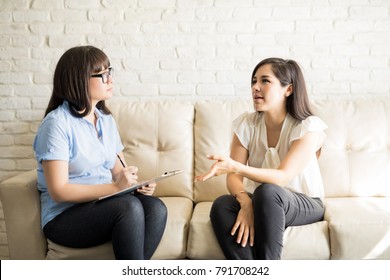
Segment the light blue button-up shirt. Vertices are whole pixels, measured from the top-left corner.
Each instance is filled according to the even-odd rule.
[[[118,132],[117,127],[112,115],[105,115],[97,109],[94,110],[97,117],[96,129],[90,122],[83,118],[77,118],[70,114],[68,102],[64,101],[64,103],[47,115],[42,122],[35,138],[33,146],[38,164],[37,174],[38,188],[40,192],[41,204],[41,215],[42,227],[48,222],[68,208],[75,204],[71,203],[57,203],[50,197],[43,172],[42,165],[42,160],[60,160],[67,161],[69,166],[69,184],[83,184],[87,185],[108,183],[112,182],[112,175],[110,170],[114,167],[117,158],[115,154],[123,150],[123,146]]]

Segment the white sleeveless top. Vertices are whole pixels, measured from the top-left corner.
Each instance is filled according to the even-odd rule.
[[[299,139],[309,132],[318,132],[318,142],[317,146],[318,150],[322,146],[326,136],[324,132],[327,126],[319,117],[311,116],[302,121],[298,121],[288,114],[285,118],[279,140],[275,148],[268,148],[267,134],[265,120],[263,112],[245,112],[232,122],[234,131],[242,145],[247,149],[249,154],[248,163],[249,166],[260,168],[268,168],[275,169],[279,167],[280,163],[288,153],[293,141]],[[314,152],[310,161],[300,174],[293,178],[285,187],[295,192],[303,193],[311,197],[324,198],[323,184],[316,155]],[[247,179],[245,182],[245,187],[248,192],[253,193],[254,189],[262,183]]]

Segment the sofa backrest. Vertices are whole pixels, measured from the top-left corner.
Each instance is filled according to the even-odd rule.
[[[312,101],[314,113],[323,119],[328,126],[326,132],[327,138],[323,147],[319,162],[324,183],[326,197],[363,196],[390,196],[390,98],[365,99],[359,98],[352,100],[316,100]]]
[[[312,107],[314,114],[319,116],[329,126],[326,131],[327,137],[320,156],[319,162],[324,184],[325,197],[366,196],[390,196],[390,98],[379,99],[375,99],[333,100],[312,100]],[[233,119],[244,111],[253,111],[251,100],[244,99],[236,100],[225,101],[211,101],[196,103],[195,108],[195,174],[201,174],[207,171],[213,162],[205,158],[208,153],[217,153],[229,155],[230,145],[232,134],[231,124]],[[223,194],[228,193],[226,187],[226,176],[219,176],[205,182],[195,183],[194,190],[194,196],[195,202],[204,201],[211,201]]]
[[[235,100],[217,101],[207,101],[195,103],[195,125],[194,129],[195,139],[195,175],[206,173],[214,162],[206,158],[207,154],[220,154],[229,156],[230,152],[230,146],[233,134],[232,125],[232,121],[237,117],[244,112],[253,110],[252,102],[248,99],[233,99]],[[197,182],[194,186],[194,198],[195,202],[206,201],[213,201],[220,195],[228,193],[226,186],[226,175],[215,177],[203,182]]]
[[[129,102],[111,101],[108,105],[116,121],[118,128],[124,147],[124,155],[128,165],[136,165],[139,169],[138,175],[139,181],[150,179],[160,175],[167,171],[181,169],[184,173],[159,182],[155,194],[157,196],[173,196],[186,197],[193,200],[193,137],[194,107],[192,103],[171,101],[167,102],[161,101],[158,102],[146,101]]]
[[[196,202],[212,201],[220,195],[228,193],[226,186],[226,176],[215,177],[205,182],[193,183],[194,176],[206,172],[214,162],[205,157],[209,153],[229,155],[232,136],[232,121],[243,112],[253,110],[252,102],[248,97],[221,101],[215,100],[194,102],[174,101],[142,101],[130,102],[110,101],[109,106],[117,123],[125,149],[124,153],[127,163],[138,166],[140,180],[151,178],[169,170],[179,169],[183,170],[183,174],[160,182],[155,194],[159,196],[177,196],[186,197]],[[312,107],[315,114],[322,118],[328,126],[326,139],[319,162],[324,182],[325,197],[366,196],[390,196],[390,98],[377,98],[375,99],[333,100],[312,100]]]

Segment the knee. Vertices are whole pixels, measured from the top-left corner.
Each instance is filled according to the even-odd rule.
[[[263,205],[270,202],[275,201],[280,201],[282,196],[283,196],[283,191],[282,187],[278,186],[279,185],[265,183],[256,188],[256,189],[253,194],[253,201],[254,203],[258,203]]]
[[[163,201],[157,198],[153,197],[150,198],[154,198],[154,201],[148,205],[150,208],[150,212],[157,216],[161,217],[166,220],[167,218],[167,208]]]
[[[119,198],[115,203],[117,211],[122,215],[128,216],[129,215],[133,216],[138,217],[144,216],[144,212],[143,207],[140,201],[132,196],[128,195],[130,196],[122,196],[117,198]]]

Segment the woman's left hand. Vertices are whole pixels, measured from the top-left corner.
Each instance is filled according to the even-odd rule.
[[[153,184],[150,184],[146,186],[144,186],[138,189],[137,192],[142,194],[145,195],[151,195],[153,194],[155,190],[157,185],[156,183],[151,183]]]
[[[214,176],[218,176],[224,174],[235,172],[236,168],[237,162],[230,158],[230,157],[219,155],[208,155],[207,158],[211,160],[216,160],[216,161],[212,166],[208,172],[202,175],[199,175],[195,177],[195,182],[200,181],[205,181],[210,178]]]

